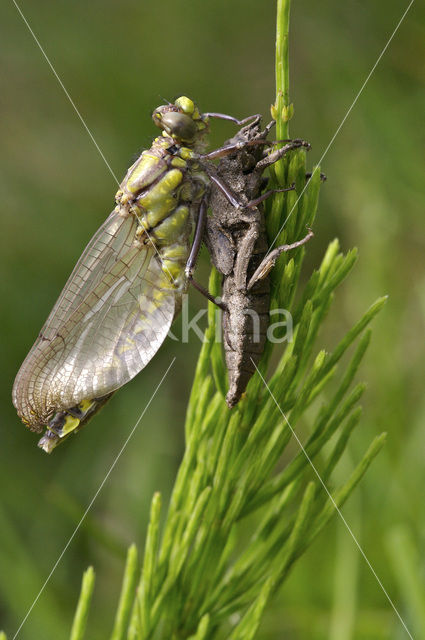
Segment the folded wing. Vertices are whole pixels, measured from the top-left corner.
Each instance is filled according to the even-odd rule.
[[[142,245],[136,241],[137,221],[132,214],[122,215],[117,207],[93,237],[80,258],[34,345],[17,375],[13,391],[13,402],[22,418],[30,423],[45,419],[46,415],[75,406],[83,400],[101,397],[117,389],[134,377],[151,359],[165,339],[174,316],[176,301],[176,291],[163,271],[157,253],[150,244]]]

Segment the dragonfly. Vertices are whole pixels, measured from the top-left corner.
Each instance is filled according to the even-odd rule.
[[[269,152],[267,137],[275,122],[271,122],[261,131],[261,117],[257,116],[224,145],[230,148],[239,146],[234,152],[223,157],[217,167],[218,177],[231,191],[243,208],[235,207],[222,190],[214,186],[211,192],[210,201],[212,215],[208,218],[205,239],[214,265],[223,276],[222,293],[223,313],[222,318],[223,340],[229,387],[226,399],[229,408],[233,408],[239,401],[256,369],[265,348],[269,323],[270,291],[269,275],[278,257],[284,252],[302,247],[314,234],[310,229],[305,236],[292,244],[279,246],[269,252],[266,231],[266,222],[261,203],[274,193],[292,190],[294,186],[264,191],[265,184],[264,171],[289,152],[301,148],[310,149],[310,144],[300,139],[289,141],[279,149]]]
[[[218,178],[213,161],[235,151],[239,142],[205,153],[210,118],[221,118],[243,126],[256,115],[240,120],[228,115],[214,112],[203,114],[190,98],[183,96],[157,108],[152,113],[153,122],[163,131],[128,170],[115,197],[116,206],[86,247],[16,377],[12,393],[13,403],[21,420],[31,430],[43,434],[38,444],[48,454],[71,434],[76,433],[107,401],[115,391],[127,383],[149,363],[164,341],[174,318],[180,309],[183,295],[191,283],[210,299],[208,292],[194,280],[193,273],[204,233],[210,188],[214,183],[237,208],[241,204]]]

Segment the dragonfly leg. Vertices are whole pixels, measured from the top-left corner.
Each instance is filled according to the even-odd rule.
[[[275,144],[274,142],[266,140],[262,138],[257,138],[259,139],[244,140],[225,145],[205,154],[201,154],[199,157],[200,160],[210,160],[219,159],[251,146],[261,145],[262,146]],[[293,148],[297,148],[301,145],[298,145]]]
[[[286,188],[280,188],[270,189],[257,198],[252,200],[246,204],[242,203],[233,192],[229,186],[220,178],[216,175],[212,166],[204,166],[210,179],[220,190],[227,199],[236,209],[253,208],[275,193],[286,192],[296,189],[294,184]],[[283,148],[275,151],[270,154],[256,165],[255,171],[263,172],[265,168],[273,164],[282,157],[289,151],[303,147],[309,149],[310,147],[309,143],[301,140],[293,140]],[[235,145],[229,145],[211,153],[226,151],[226,154],[231,147],[233,152]],[[253,143],[259,143],[264,144],[266,141],[255,140],[243,143],[243,147]],[[321,173],[320,177],[322,181],[326,181],[326,176]],[[310,179],[312,175],[311,173],[306,173],[306,180]]]
[[[190,283],[205,297],[211,302],[217,306],[223,311],[227,311],[227,306],[219,298],[215,298],[212,294],[209,293],[207,289],[202,286],[201,284],[194,280],[193,276],[190,276],[189,279]]]
[[[199,156],[199,160],[210,160],[219,159],[246,148],[257,145],[266,146],[273,146],[277,144],[286,143],[284,147],[273,152],[273,153],[277,154],[277,159],[268,163],[271,164],[291,150],[303,147],[310,149],[310,145],[308,142],[298,139],[291,140],[291,139],[278,140],[272,141],[265,139],[266,132],[263,132],[260,137],[247,140],[243,140],[224,145],[221,147],[205,154]],[[269,158],[274,154],[270,154]]]
[[[220,178],[212,171],[208,171],[209,177],[212,183],[214,183],[223,194],[230,203],[233,206],[237,209],[244,208],[245,205],[240,201],[227,184],[227,183]]]
[[[268,167],[276,162],[289,152],[289,151],[297,149],[302,148],[309,150],[311,147],[309,143],[303,140],[299,139],[295,139],[290,141],[281,148],[274,151],[258,162],[256,166],[255,171],[261,173]]]
[[[185,269],[185,274],[189,282],[210,301],[215,304],[223,310],[226,310],[224,303],[214,297],[200,284],[193,279],[193,272],[199,253],[204,235],[207,216],[207,200],[205,196],[201,202],[192,245]]]
[[[185,274],[188,279],[191,279],[193,272],[199,253],[201,247],[204,234],[207,216],[207,201],[204,196],[200,204],[198,216],[195,231],[191,248],[185,269]]]
[[[259,204],[275,193],[286,192],[296,189],[294,184],[285,188],[276,188],[268,190],[257,198],[250,201],[246,204],[242,203],[237,197],[226,183],[217,176],[212,173],[208,173],[211,180],[220,190],[227,199],[236,209],[255,208]]]
[[[267,191],[258,197],[250,201],[246,206],[248,208],[254,208],[258,206],[262,202],[275,193],[287,192],[290,191],[295,190],[295,184],[293,183],[292,185],[286,188],[274,188]]]
[[[253,208],[257,206],[262,202],[275,193],[287,192],[295,190],[295,185],[293,182],[292,185],[286,188],[277,188],[271,189],[265,192],[257,198],[250,201],[246,206],[248,208]],[[327,180],[326,174],[320,173],[320,180],[323,182]],[[309,172],[305,174],[306,181],[310,180],[313,174]]]
[[[248,291],[257,281],[264,279],[268,275],[275,264],[278,257],[284,252],[300,247],[310,240],[314,235],[312,230],[308,228],[308,232],[304,238],[294,243],[287,245],[282,245],[273,250],[265,257],[256,270],[250,280],[247,287]]]
[[[249,116],[241,120],[227,114],[218,113],[214,112],[209,112],[202,115],[212,118],[215,118],[233,122],[239,126],[242,126],[248,123],[254,123],[256,119],[261,120],[261,114],[257,114]]]

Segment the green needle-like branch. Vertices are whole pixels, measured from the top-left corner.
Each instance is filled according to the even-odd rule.
[[[95,576],[93,568],[89,567],[85,572],[83,576],[81,590],[79,599],[73,622],[70,636],[70,640],[81,640],[84,638],[93,590],[94,588]]]
[[[135,597],[138,576],[139,572],[137,547],[133,544],[128,550],[127,557],[122,587],[117,611],[116,613],[114,625],[110,640],[125,640]]]

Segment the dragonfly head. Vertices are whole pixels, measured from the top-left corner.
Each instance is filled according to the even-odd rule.
[[[200,113],[198,108],[192,100],[182,95],[173,103],[161,106],[154,110],[152,117],[155,124],[164,131],[164,135],[170,136],[178,143],[183,143],[188,146],[196,148],[202,145],[203,139],[208,129],[208,118]]]

